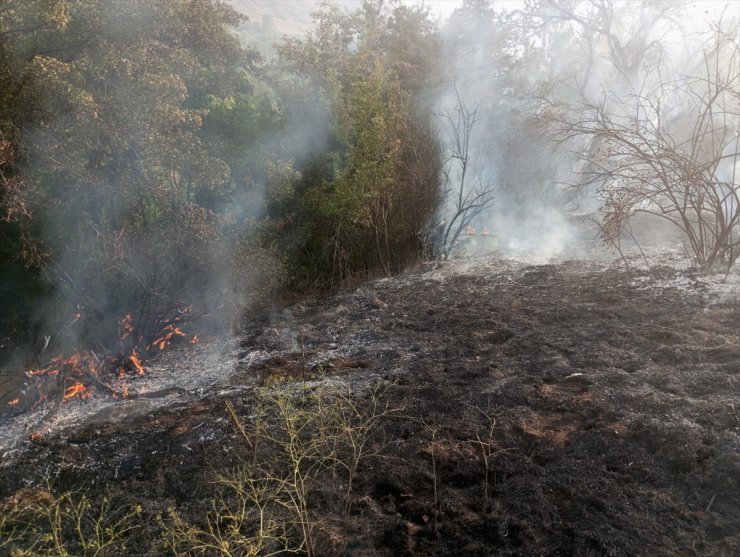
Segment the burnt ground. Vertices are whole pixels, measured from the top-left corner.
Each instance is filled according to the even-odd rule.
[[[246,324],[237,373],[224,385],[199,398],[133,418],[121,418],[54,433],[27,443],[0,466],[0,500],[16,501],[43,476],[54,476],[54,490],[82,489],[96,499],[108,492],[118,503],[141,503],[145,522],[129,539],[126,555],[162,554],[155,515],[172,505],[195,522],[207,512],[215,475],[234,466],[240,440],[223,409],[228,400],[245,419],[252,411],[251,385],[279,375],[303,382],[324,374],[359,384],[389,383],[388,398],[401,412],[382,422],[372,441],[379,453],[363,462],[353,490],[353,508],[347,517],[324,497],[311,500],[311,512],[318,525],[315,555],[740,555],[740,298],[718,295],[717,285],[690,270],[663,266],[645,270],[604,263],[570,262],[536,265],[482,259],[366,284],[319,300],[292,305]]]

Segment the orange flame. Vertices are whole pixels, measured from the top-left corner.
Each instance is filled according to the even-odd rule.
[[[54,368],[49,370],[47,365],[47,368],[29,369],[31,370],[26,371],[26,375],[30,377],[45,375],[51,376],[58,375],[59,369]]]
[[[127,338],[132,334],[134,330],[132,314],[128,312],[121,320],[119,327],[121,332],[121,340],[125,340]]]
[[[129,360],[136,370],[138,375],[143,375],[145,372],[145,370],[138,355],[134,349],[129,357]]]
[[[20,400],[19,398],[16,398],[8,402],[8,405],[13,406],[17,406]]]
[[[168,332],[152,342],[152,345],[157,346],[160,350],[164,350],[172,341],[174,337],[179,336],[188,336],[180,329],[172,325],[167,325],[164,330]]]
[[[79,353],[75,353],[65,360],[62,360],[62,364],[65,365],[71,366],[74,373],[82,362],[82,357]]]
[[[53,376],[58,375],[63,368],[67,368],[67,373],[79,376],[86,372],[92,375],[98,375],[98,361],[92,353],[88,352],[80,352],[72,355],[65,359],[63,356],[57,356],[51,359],[49,363],[42,368],[32,369],[26,371],[26,375],[30,377],[41,376]]]
[[[197,334],[196,336],[195,334],[191,340],[191,344],[197,344],[199,341]]]
[[[69,400],[78,395],[81,399],[85,399],[89,397],[90,393],[82,382],[76,382],[65,389],[64,400]]]

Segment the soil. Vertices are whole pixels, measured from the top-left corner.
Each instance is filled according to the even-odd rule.
[[[574,261],[537,265],[485,258],[424,269],[401,277],[379,280],[314,301],[293,305],[245,323],[236,375],[218,387],[165,408],[53,432],[25,443],[0,465],[0,501],[7,501],[53,475],[55,490],[83,490],[95,499],[107,493],[121,503],[141,503],[145,521],[129,541],[127,555],[161,554],[155,516],[172,505],[195,522],[207,511],[215,475],[234,466],[242,442],[223,409],[227,400],[245,418],[253,411],[252,386],[277,376],[303,381],[335,380],[358,385],[377,383],[390,385],[387,396],[402,412],[382,422],[372,441],[379,451],[360,466],[348,517],[320,496],[310,502],[317,529],[315,555],[391,556],[416,555],[740,555],[740,296],[717,281],[700,277],[693,269],[665,265],[649,269],[615,263]]]

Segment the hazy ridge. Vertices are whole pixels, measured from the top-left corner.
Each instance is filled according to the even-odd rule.
[[[229,0],[230,4],[238,10],[249,17],[249,23],[263,27],[270,25],[277,34],[291,36],[302,35],[311,29],[312,25],[311,14],[320,8],[321,0]],[[354,0],[345,0],[333,3],[349,7],[360,4]],[[264,20],[266,16],[272,19],[268,25]]]

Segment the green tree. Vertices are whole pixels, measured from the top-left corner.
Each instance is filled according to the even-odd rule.
[[[254,223],[233,207],[233,199],[254,186],[249,174],[264,175],[264,161],[245,157],[269,115],[254,89],[247,71],[259,61],[253,53],[242,49],[232,30],[243,18],[225,4],[214,0],[167,0],[115,1],[89,0],[43,1],[10,0],[0,11],[0,72],[2,76],[0,130],[4,143],[2,196],[5,224],[16,241],[3,263],[5,274],[17,269],[19,254],[46,293],[45,302],[36,312],[61,349],[82,341],[108,346],[124,313],[133,312],[139,338],[150,339],[169,320],[179,317],[186,306],[194,306],[190,315],[212,314],[227,302],[220,294],[232,291],[233,279],[243,272],[214,262],[240,260],[229,253],[254,230]],[[78,311],[82,315],[71,329],[62,326]]]
[[[435,209],[439,196],[439,155],[435,138],[430,126],[430,107],[419,94],[434,81],[438,47],[436,32],[425,9],[378,2],[364,2],[362,9],[350,13],[330,6],[317,14],[315,30],[302,40],[287,40],[280,48],[281,59],[296,81],[317,92],[321,102],[314,105],[313,110],[327,112],[332,121],[328,153],[314,158],[298,192],[295,232],[300,249],[295,259],[297,278],[305,284],[315,281],[334,283],[359,274],[396,272],[419,256],[423,247],[421,235]]]

